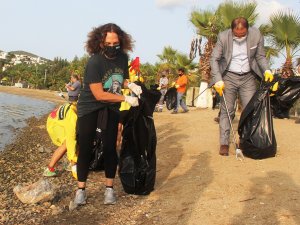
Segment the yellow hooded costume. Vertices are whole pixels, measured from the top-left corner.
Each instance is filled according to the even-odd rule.
[[[54,110],[50,113],[47,119],[47,131],[52,141],[56,146],[61,146],[65,140],[66,141],[67,153],[67,157],[69,161],[75,163],[77,162],[76,145],[77,144],[76,139],[76,129],[77,115],[77,111],[76,104],[72,103],[67,103],[60,106]]]

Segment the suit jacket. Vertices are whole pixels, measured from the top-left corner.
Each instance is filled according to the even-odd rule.
[[[233,34],[231,28],[222,32],[218,35],[218,39],[216,45],[213,50],[210,62],[212,79],[212,84],[221,80],[229,66],[232,57],[233,43]],[[269,69],[269,65],[268,61],[265,56],[264,45],[264,39],[259,30],[253,27],[249,27],[247,37],[247,53],[250,66],[251,70],[258,76],[263,79],[263,73]]]

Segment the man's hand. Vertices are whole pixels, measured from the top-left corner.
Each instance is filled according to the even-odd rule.
[[[266,70],[264,73],[264,78],[265,82],[272,82],[274,78],[274,76],[270,70]]]
[[[176,84],[175,87],[176,89],[180,87],[180,85]]]
[[[223,81],[219,81],[215,83],[214,87],[216,91],[221,97],[223,95],[223,91],[225,87],[224,82]]]
[[[135,84],[136,83],[129,83],[128,86],[129,89],[140,98],[140,94],[142,94],[142,90],[140,86]]]
[[[125,96],[125,102],[127,102],[129,104],[133,107],[135,107],[139,105],[138,98],[136,97],[129,96]]]
[[[161,87],[157,87],[157,90],[161,90]]]

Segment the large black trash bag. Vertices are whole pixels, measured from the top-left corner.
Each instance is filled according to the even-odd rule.
[[[243,111],[241,115],[238,127],[238,131],[240,138],[240,146],[245,156],[255,159],[261,159],[275,156],[277,149],[277,145],[273,127],[273,121],[271,113],[270,100],[269,93],[271,84],[263,84],[260,88],[251,99]]]
[[[156,145],[157,141],[155,128],[153,118],[153,113],[155,106],[161,95],[160,91],[152,90],[148,90],[143,86],[143,92],[139,101],[139,107],[131,107],[129,113],[128,118],[124,125],[122,144],[119,161],[119,175],[124,191],[129,194],[146,195],[153,191],[154,189],[156,174]]]
[[[166,102],[166,106],[168,110],[171,110],[175,108],[177,104],[177,91],[175,87],[171,87],[173,88],[169,88],[166,93],[164,97],[164,101]]]
[[[105,109],[99,111],[98,116],[97,123],[96,134],[93,145],[92,153],[92,157],[90,163],[89,170],[95,171],[99,171],[104,170],[104,163],[103,144],[102,133],[106,128],[107,124],[108,110],[107,108],[103,108]]]
[[[281,118],[289,118],[289,112],[290,110],[293,106],[295,102],[299,99],[300,95],[300,77],[291,77],[287,78],[281,79],[279,81],[279,87],[274,96],[271,97],[271,103],[272,113],[274,117]]]

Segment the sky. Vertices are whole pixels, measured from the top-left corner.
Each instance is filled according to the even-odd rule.
[[[130,58],[140,57],[141,63],[149,63],[153,64],[159,60],[157,56],[163,52],[164,47],[170,46],[174,49],[181,53],[189,54],[190,45],[192,38],[196,36],[196,32],[195,28],[189,20],[192,11],[202,9],[214,9],[223,1],[217,0],[117,0],[113,1],[89,0],[17,0],[0,0],[1,17],[0,22],[0,50],[5,51],[10,51],[23,50],[51,60],[55,57],[59,57],[70,61],[76,56],[81,57],[86,53],[84,47],[87,38],[87,34],[95,27],[112,22],[118,24],[121,28],[132,36],[135,42],[134,52],[130,53]],[[258,6],[257,10],[259,14],[258,24],[268,21],[268,18],[271,13],[281,9],[286,10],[290,9],[299,14],[300,4],[300,0],[257,0]],[[275,63],[282,63],[279,58]]]

